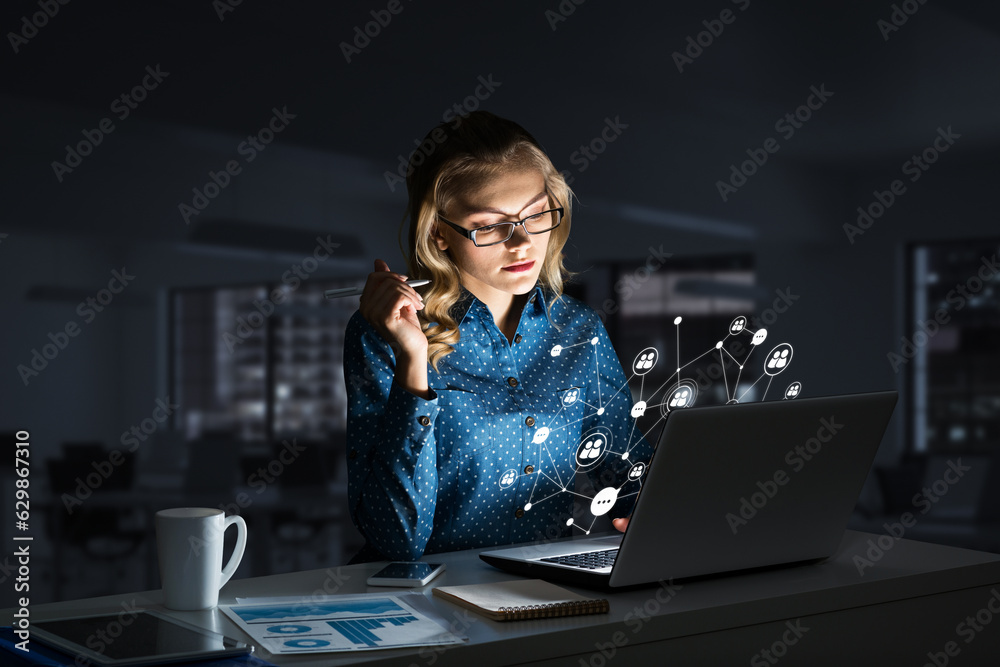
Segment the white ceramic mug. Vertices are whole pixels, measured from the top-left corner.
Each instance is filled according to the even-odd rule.
[[[155,520],[160,573],[166,608],[178,610],[196,610],[213,608],[217,605],[219,591],[229,580],[239,565],[246,547],[247,529],[245,521],[238,515],[227,517],[221,509],[205,508],[176,508],[157,511]],[[222,564],[224,531],[231,525],[236,525],[238,532],[237,540],[233,553],[224,568]]]

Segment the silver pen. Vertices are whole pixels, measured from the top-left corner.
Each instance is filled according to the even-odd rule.
[[[345,288],[327,290],[324,292],[324,296],[329,299],[352,296],[360,296],[363,292],[365,286]],[[431,283],[430,279],[414,279],[406,281],[406,284],[412,287],[420,287]]]

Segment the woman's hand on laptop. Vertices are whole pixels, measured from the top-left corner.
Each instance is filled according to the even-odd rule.
[[[619,531],[624,533],[625,532],[629,522],[629,518],[628,517],[622,518],[613,519],[612,522],[615,528]]]

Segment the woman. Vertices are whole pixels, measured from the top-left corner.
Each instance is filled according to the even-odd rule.
[[[346,332],[344,358],[348,392],[348,461],[350,513],[367,544],[352,562],[416,559],[427,553],[514,543],[569,534],[573,525],[587,532],[597,515],[607,513],[607,491],[595,509],[592,490],[581,490],[575,472],[585,472],[595,487],[622,487],[612,516],[627,516],[639,484],[627,479],[630,467],[651,454],[630,419],[631,400],[624,373],[599,318],[586,306],[561,294],[565,272],[561,252],[570,232],[572,192],[533,137],[515,123],[480,110],[428,133],[432,153],[413,153],[407,178],[409,233],[407,275],[392,272],[384,261],[377,260]],[[405,282],[408,277],[431,279],[422,296]],[[573,516],[573,498],[581,500],[585,510]],[[623,531],[626,519],[614,522]]]

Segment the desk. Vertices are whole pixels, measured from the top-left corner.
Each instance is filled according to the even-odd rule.
[[[371,665],[500,665],[513,664],[586,666],[667,664],[730,665],[844,665],[925,665],[929,653],[940,654],[938,665],[995,665],[1000,654],[1000,555],[905,540],[894,541],[882,534],[882,550],[877,552],[879,535],[847,531],[834,557],[822,563],[710,578],[601,595],[612,601],[610,614],[505,623],[493,622],[430,595],[430,585],[424,590],[441,614],[458,625],[471,639],[465,646],[284,657],[260,656],[275,663],[302,666],[362,664]],[[219,601],[232,604],[237,597],[297,594],[383,592],[395,589],[367,587],[365,579],[381,565],[376,563],[229,581]],[[160,590],[31,607],[33,620],[61,615],[121,611],[123,603],[162,609]],[[474,550],[428,557],[447,563],[448,571],[433,583],[447,585],[508,580],[514,578],[483,563]],[[175,616],[238,636],[243,636],[218,609],[207,612],[167,612]],[[860,573],[856,556],[872,562]],[[4,610],[5,623],[11,618],[12,610]],[[944,654],[950,646],[953,658]]]

